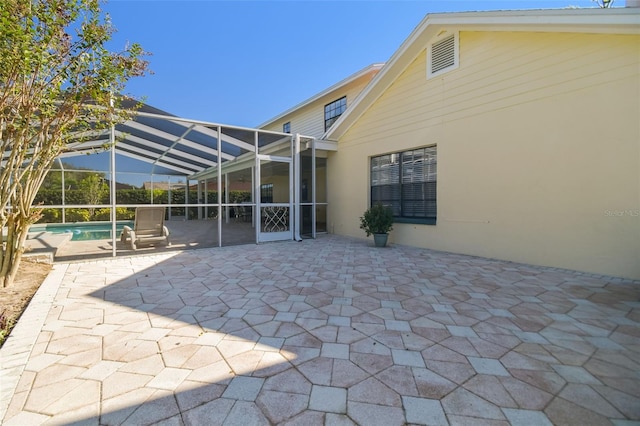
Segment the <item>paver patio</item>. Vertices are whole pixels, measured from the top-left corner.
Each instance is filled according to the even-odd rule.
[[[0,352],[2,366],[0,412],[4,425],[65,424],[217,424],[234,425],[287,424],[310,425],[492,424],[496,425],[593,424],[630,425],[640,420],[640,282],[438,252],[402,246],[376,249],[363,240],[325,235],[316,240],[206,249],[56,265]]]

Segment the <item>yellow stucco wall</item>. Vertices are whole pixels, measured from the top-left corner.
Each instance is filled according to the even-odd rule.
[[[438,150],[438,225],[396,224],[390,238],[392,242],[468,254],[640,279],[640,37],[636,35],[613,35],[549,33],[460,32],[460,68],[427,81],[426,76],[426,54],[421,54],[339,141],[339,152],[329,154],[329,232],[364,237],[358,218],[369,204],[369,157],[437,143]]]

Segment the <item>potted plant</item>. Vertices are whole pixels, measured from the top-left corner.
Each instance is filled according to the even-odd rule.
[[[366,210],[360,220],[361,221],[360,228],[365,230],[367,236],[374,235],[374,240],[376,247],[383,247],[386,245],[388,237],[388,232],[393,229],[393,214],[391,209],[385,206],[380,203],[376,203],[370,208]]]

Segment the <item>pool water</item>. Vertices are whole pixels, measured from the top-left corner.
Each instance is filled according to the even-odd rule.
[[[40,232],[44,231],[57,234],[66,233],[71,233],[72,235],[71,241],[87,241],[94,240],[111,239],[112,237],[111,233],[112,229],[111,223],[105,222],[99,223],[83,223],[61,224],[33,225],[28,232]],[[133,227],[134,223],[133,221],[129,221],[125,222],[120,222],[116,223],[116,235],[117,238],[125,225]]]

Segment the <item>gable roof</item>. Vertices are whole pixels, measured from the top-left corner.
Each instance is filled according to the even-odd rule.
[[[374,63],[360,70],[346,78],[324,90],[274,117],[259,125],[258,128],[263,128],[272,124],[292,113],[328,95],[357,80],[370,74],[374,75],[379,72],[379,70],[383,68],[384,63]]]
[[[364,89],[345,112],[321,138],[336,141],[345,134],[348,130],[373,104],[426,48],[429,41],[443,30],[452,29],[469,31],[550,32],[633,34],[640,34],[640,8],[592,8],[588,9],[524,10],[516,11],[466,12],[435,14],[427,15],[403,43],[381,70]]]

